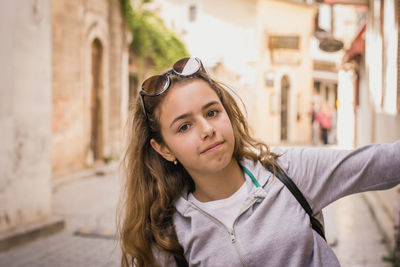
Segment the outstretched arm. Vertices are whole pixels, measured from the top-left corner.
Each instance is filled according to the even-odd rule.
[[[298,148],[290,149],[280,158],[279,163],[282,168],[294,181],[309,202],[314,211],[318,211],[332,202],[342,197],[355,193],[367,191],[388,189],[400,184],[400,141],[392,144],[375,144],[366,146],[353,150],[340,150],[316,148]]]

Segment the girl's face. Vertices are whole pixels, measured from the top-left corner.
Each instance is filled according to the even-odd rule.
[[[208,83],[200,79],[192,79],[172,86],[160,106],[159,115],[162,136],[165,143],[160,145],[151,139],[151,144],[155,150],[163,156],[166,160],[173,161],[177,159],[185,168],[192,177],[198,175],[211,174],[222,170],[233,160],[232,156],[234,148],[234,134],[230,120],[218,96]]]

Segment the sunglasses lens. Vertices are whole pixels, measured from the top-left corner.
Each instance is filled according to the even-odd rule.
[[[157,76],[153,76],[144,81],[142,85],[142,90],[144,91],[150,95],[155,95],[163,91],[168,85],[169,81],[167,77],[168,76],[162,75],[155,75]]]
[[[178,61],[174,64],[173,69],[177,74],[185,76],[191,75],[197,72],[200,68],[201,64],[199,60],[195,58],[185,58]]]

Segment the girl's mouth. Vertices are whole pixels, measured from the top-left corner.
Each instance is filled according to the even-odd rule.
[[[212,152],[219,149],[222,145],[223,145],[224,141],[220,142],[222,141],[218,142],[217,142],[209,146],[204,150],[200,153],[202,154]]]

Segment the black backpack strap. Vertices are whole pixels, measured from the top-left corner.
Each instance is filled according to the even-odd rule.
[[[324,228],[322,224],[313,216],[313,212],[309,204],[301,192],[295,184],[290,177],[289,177],[282,171],[278,169],[276,169],[276,177],[285,185],[298,201],[309,216],[310,218],[312,228],[325,240],[326,240],[325,235]],[[273,173],[273,170],[270,168],[267,169]]]
[[[181,258],[180,258],[175,255],[174,254],[174,259],[177,267],[187,267],[189,266],[186,260],[183,255],[182,255],[183,257]]]

